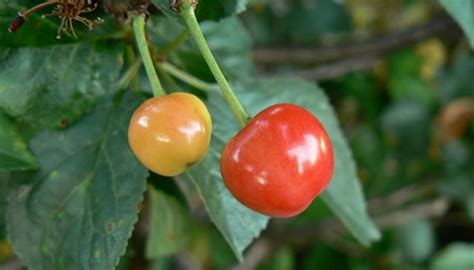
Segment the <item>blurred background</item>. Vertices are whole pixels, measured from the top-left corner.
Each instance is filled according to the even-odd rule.
[[[474,269],[474,54],[462,32],[436,1],[408,0],[297,0],[291,1],[279,0],[265,1],[252,1],[248,11],[240,16],[254,40],[254,59],[262,75],[269,76],[290,74],[318,82],[325,90],[336,110],[355,157],[371,215],[383,233],[382,240],[368,248],[358,245],[317,202],[300,217],[289,221],[275,220],[266,235],[253,246],[247,256],[257,260],[257,269],[447,269]]]
[[[195,211],[175,225],[179,229],[192,230],[183,249],[176,254],[145,264],[142,229],[146,221],[139,223],[127,252],[118,269],[257,269],[268,270],[301,269],[352,269],[356,270],[391,269],[474,270],[474,54],[460,29],[435,0],[249,0],[247,11],[238,16],[253,40],[253,58],[261,77],[294,75],[316,82],[325,90],[336,110],[347,139],[352,149],[371,215],[383,234],[381,240],[369,247],[361,246],[323,204],[316,200],[308,210],[294,219],[273,219],[262,235],[246,252],[244,262],[239,265],[225,241],[202,211]],[[169,203],[171,211],[187,213],[180,190],[172,181],[159,181],[158,175],[149,180],[161,189],[179,198]],[[0,262],[12,261],[12,249],[6,241],[0,241]],[[13,260],[13,264],[4,264],[0,269],[18,269],[18,261]]]

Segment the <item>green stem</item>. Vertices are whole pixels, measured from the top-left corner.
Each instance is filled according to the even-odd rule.
[[[201,52],[211,71],[222,91],[234,114],[243,128],[245,126],[250,118],[248,114],[238,100],[231,88],[213,55],[209,47],[201,30],[194,12],[194,9],[190,0],[184,0],[180,7],[181,15],[185,21]]]
[[[144,16],[139,15],[134,17],[133,22],[133,27],[136,40],[139,51],[148,77],[151,85],[154,96],[158,96],[167,95],[163,88],[156,73],[156,72],[149,49],[148,50],[148,45],[145,33],[145,20]]]
[[[184,30],[177,36],[175,40],[174,40],[168,44],[161,50],[161,54],[165,55],[176,50],[177,50],[178,47],[188,39],[189,35],[189,33],[187,29],[185,30]]]
[[[214,88],[214,85],[203,81],[179,69],[173,65],[167,62],[163,62],[159,64],[160,68],[173,76],[190,85],[198,89],[205,91],[209,91]]]
[[[134,78],[136,78],[136,74],[137,75],[140,68],[141,64],[142,63],[140,59],[137,59],[128,69],[125,73],[121,78],[117,84],[118,88],[120,89],[124,89],[128,87]]]
[[[169,85],[170,89],[172,89],[175,91],[181,91],[180,88],[180,87],[171,75],[163,70],[163,69],[159,64],[157,68],[158,75],[166,81]]]
[[[131,84],[131,87],[134,92],[139,92],[141,91],[140,80],[138,73],[139,73],[139,69],[142,63],[141,58],[137,58],[135,52],[134,47],[131,45],[127,45],[125,51],[126,61],[130,67],[130,70],[134,70],[133,69],[138,61],[136,73],[132,80],[129,84]]]

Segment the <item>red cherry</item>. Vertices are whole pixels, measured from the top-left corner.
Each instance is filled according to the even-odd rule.
[[[254,117],[247,126],[228,142],[222,154],[220,165],[224,182],[232,194],[243,204],[256,211],[269,216],[278,217],[289,217],[297,215],[306,209],[316,196],[322,192],[328,185],[333,175],[334,159],[332,146],[328,135],[319,120],[308,111],[300,106],[289,104],[278,104],[267,108]]]

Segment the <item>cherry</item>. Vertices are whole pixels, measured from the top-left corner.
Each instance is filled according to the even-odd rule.
[[[262,214],[275,217],[289,217],[297,215],[306,209],[316,196],[322,192],[328,185],[333,174],[334,160],[332,147],[329,136],[318,119],[305,109],[299,106],[290,104],[278,104],[267,108],[254,117],[247,126],[228,142],[222,154],[220,165],[224,182],[228,189],[242,204]]]
[[[173,93],[168,95],[159,97],[154,97],[147,100],[136,109],[131,119],[128,132],[129,143],[133,152],[140,161],[150,170],[158,174],[166,176],[174,176],[183,172],[203,159],[208,151],[211,137],[212,127],[211,117],[205,105],[200,99],[193,95],[185,93]]]

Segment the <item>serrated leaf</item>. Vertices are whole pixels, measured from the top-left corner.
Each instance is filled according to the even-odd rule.
[[[35,158],[32,154],[28,149],[13,121],[6,115],[0,111],[0,170],[12,171],[19,170],[24,170],[35,169],[37,166],[37,162]]]
[[[335,154],[335,163],[334,174],[330,185],[322,195],[322,199],[341,220],[346,226],[349,231],[362,243],[366,245],[380,238],[380,233],[367,214],[366,205],[362,190],[356,173],[356,169],[352,154],[344,137],[335,114],[327,98],[322,90],[315,85],[303,80],[288,77],[275,79],[257,81],[240,85],[236,88],[239,96],[250,113],[254,115],[270,105],[278,103],[291,103],[298,104],[310,110],[323,124],[330,136]]]
[[[125,97],[106,100],[80,122],[63,131],[45,131],[38,134],[31,142],[32,151],[40,158],[40,171],[31,175],[33,184],[24,186],[10,198],[7,214],[9,237],[23,264],[30,269],[113,269],[124,252],[134,224],[137,220],[138,205],[142,199],[147,175],[147,170],[141,166],[129,149],[126,130],[133,109],[143,101],[141,97],[127,93]]]
[[[472,48],[474,48],[474,1],[470,0],[440,0],[441,5],[445,8],[461,27],[469,40]]]
[[[0,105],[8,114],[39,127],[50,126],[62,126],[75,120],[91,109],[100,98],[115,91],[114,84],[118,78],[121,67],[121,46],[101,43],[83,43],[71,45],[55,46],[43,48],[25,48],[14,50],[4,50],[0,55]]]
[[[185,211],[176,199],[167,195],[163,192],[155,189],[149,186],[148,190],[150,206],[150,214],[149,233],[146,246],[146,257],[151,260],[160,258],[161,257],[171,255],[183,247],[187,240],[186,233],[186,226],[187,224]]]
[[[322,195],[323,199],[359,241],[365,245],[380,238],[380,233],[368,216],[362,190],[356,175],[355,165],[349,148],[346,143],[334,112],[323,92],[314,85],[299,79],[291,78],[282,78],[280,79],[252,81],[235,85],[234,89],[246,108],[254,115],[269,105],[281,102],[289,102],[299,104],[311,110],[322,122],[331,136],[336,158],[335,171],[330,187]],[[251,242],[266,226],[268,217],[256,213],[240,204],[226,189],[221,178],[219,165],[221,153],[228,140],[238,132],[239,127],[227,104],[219,94],[211,92],[207,104],[213,118],[213,137],[210,151],[205,159],[197,166],[181,176],[195,183],[202,197],[207,210],[212,220],[227,241],[238,258],[242,259],[242,252]]]
[[[237,14],[244,11],[246,7],[247,0],[208,0],[204,1],[199,1],[196,12],[197,16],[199,20],[217,20]],[[165,15],[173,19],[182,23],[181,19],[178,13],[174,12],[169,9],[169,0],[152,0],[152,3],[156,5]]]
[[[453,243],[447,247],[442,250],[434,259],[431,264],[430,270],[445,270],[449,269],[464,270],[470,270],[474,269],[474,245],[465,243]]]
[[[189,171],[180,176],[187,181],[192,181],[196,186],[201,195],[202,199],[211,219],[228,243],[238,259],[242,260],[242,254],[244,250],[260,233],[266,226],[269,218],[253,211],[240,204],[229,192],[225,187],[221,177],[219,164],[222,150],[229,139],[238,132],[239,128],[226,102],[220,94],[212,92],[209,97],[207,105],[211,113],[213,120],[213,134],[210,151],[205,159]]]

